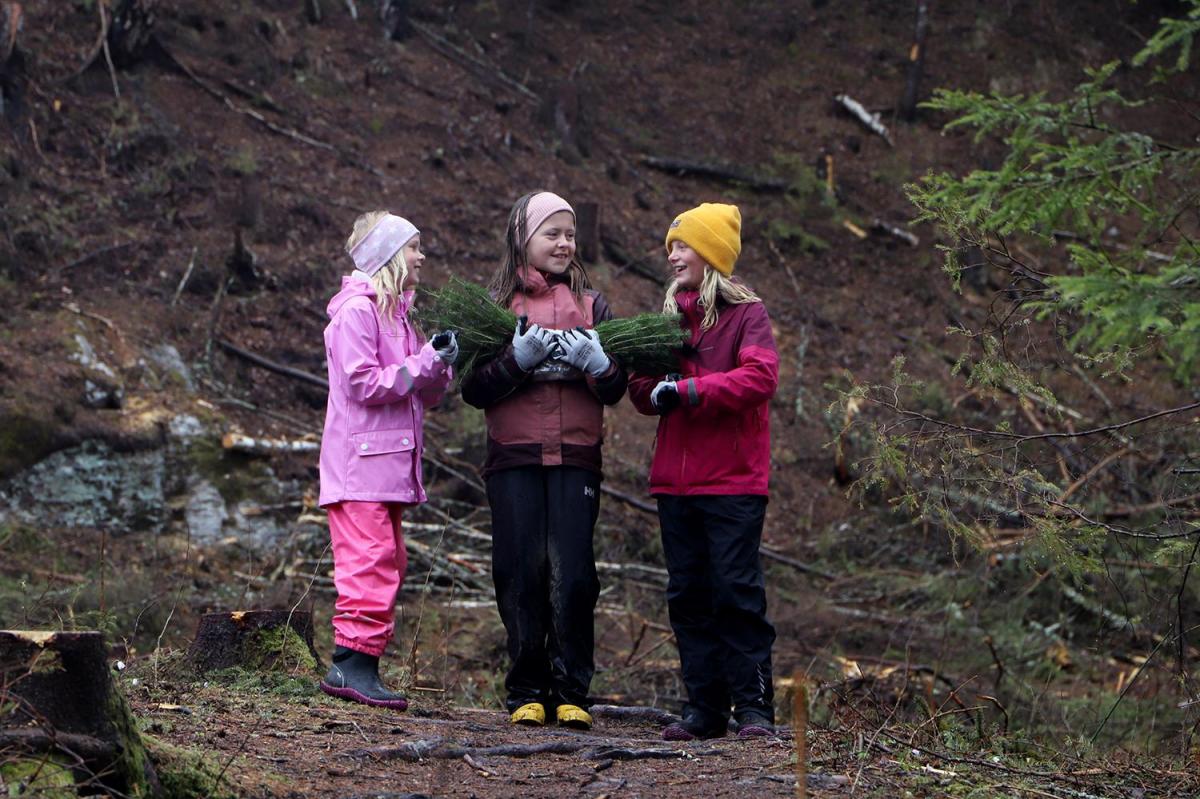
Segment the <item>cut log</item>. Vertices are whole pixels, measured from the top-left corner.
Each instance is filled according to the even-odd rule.
[[[34,758],[51,759],[72,769],[80,786],[90,794],[101,788],[114,795],[161,796],[161,787],[123,696],[111,682],[103,636],[98,632],[0,631],[0,749]]]
[[[312,615],[306,611],[268,610],[207,613],[201,618],[195,638],[188,649],[187,660],[198,673],[227,668],[239,667],[252,671],[282,671],[296,673],[315,673],[319,667],[319,658],[313,644]]]
[[[276,363],[224,340],[219,340],[215,342],[224,350],[262,368],[317,386],[328,391],[328,380],[304,371]]]
[[[224,449],[251,455],[263,456],[284,453],[294,453],[315,452],[320,450],[320,442],[301,439],[293,440],[257,438],[234,432],[227,432],[222,439],[222,445]]]

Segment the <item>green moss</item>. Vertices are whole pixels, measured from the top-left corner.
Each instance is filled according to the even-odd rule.
[[[174,746],[147,734],[145,738],[150,758],[155,766],[162,789],[162,799],[193,799],[199,797],[211,797],[215,799],[235,799],[236,795],[231,785],[223,785],[222,776],[225,770],[218,760],[197,750]]]
[[[239,667],[233,667],[208,673],[209,679],[227,686],[234,692],[252,694],[269,694],[278,697],[300,699],[319,696],[317,682],[312,674],[293,674],[271,671],[252,671]]]
[[[125,794],[132,797],[150,796],[153,792],[149,777],[153,772],[153,767],[131,711],[123,695],[113,684],[109,691],[107,702],[108,717],[115,726],[122,746],[113,770],[124,779],[126,787]]]
[[[248,668],[261,671],[285,671],[291,673],[301,672],[314,673],[317,668],[317,662],[305,640],[290,626],[285,625],[274,629],[260,629],[248,638],[246,645],[246,662]]]
[[[11,760],[0,762],[0,784],[6,791],[4,795],[8,797],[36,796],[40,799],[75,799],[77,795],[74,777],[69,767],[55,758],[47,756],[38,759],[18,760]]]

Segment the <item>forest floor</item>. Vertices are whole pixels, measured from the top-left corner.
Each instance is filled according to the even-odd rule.
[[[598,796],[795,795],[796,753],[790,702],[800,684],[808,688],[810,795],[1135,797],[1196,795],[1195,707],[1182,704],[1181,675],[1148,636],[1112,629],[1095,606],[1064,598],[1067,580],[1023,551],[1025,530],[994,530],[990,548],[975,552],[871,493],[849,493],[845,482],[873,442],[839,434],[847,419],[837,402],[852,385],[887,381],[895,358],[925,383],[921,399],[930,414],[964,407],[1017,426],[1060,423],[1014,396],[980,396],[952,368],[980,342],[948,331],[983,326],[1004,299],[1005,276],[981,266],[967,273],[959,294],[941,270],[943,238],[914,217],[903,186],[931,170],[963,171],[995,160],[996,144],[973,140],[927,111],[910,124],[894,118],[912,43],[911,2],[828,2],[680,3],[412,3],[418,29],[402,43],[384,40],[374,14],[329,1],[318,25],[287,0],[160,1],[153,46],[139,63],[109,67],[95,49],[99,2],[27,2],[0,130],[0,478],[14,481],[48,455],[98,440],[122,454],[160,446],[173,419],[197,417],[211,430],[205,464],[230,506],[277,517],[289,536],[265,550],[242,540],[192,541],[183,494],[172,496],[157,534],[31,524],[0,524],[0,627],[100,627],[131,667],[121,680],[148,732],[203,759],[238,796]],[[431,286],[454,274],[483,283],[496,267],[506,212],[519,195],[542,186],[599,207],[604,242],[588,273],[621,316],[660,308],[664,234],[671,217],[704,200],[737,202],[745,220],[738,274],[765,296],[781,357],[781,387],[772,402],[772,495],[764,538],[782,731],[776,739],[665,745],[655,725],[600,718],[592,734],[511,729],[497,709],[505,646],[488,590],[481,416],[454,397],[428,415],[430,503],[408,519],[412,562],[389,674],[414,689],[414,710],[401,716],[334,702],[315,692],[313,674],[265,687],[147,678],[159,654],[184,649],[204,610],[301,607],[314,613],[318,652],[331,650],[328,535],[313,505],[314,456],[252,457],[220,452],[220,432],[311,441],[321,428],[324,392],[223,350],[222,340],[294,369],[323,376],[324,307],[346,265],[341,246],[357,213],[386,206],[421,227]],[[596,536],[604,589],[597,618],[597,702],[679,709],[683,694],[663,600],[662,555],[645,481],[656,425],[624,402],[607,413],[605,496]],[[934,4],[924,86],[1063,95],[1090,66],[1134,53],[1168,2]],[[1010,342],[1045,354],[1045,379],[1085,423],[1147,413],[1179,390],[1159,373],[1094,394],[1090,378],[1034,324]],[[719,164],[788,188],[652,168],[648,155]],[[475,747],[471,758],[390,759],[369,751],[423,741]],[[891,145],[837,108],[831,96],[844,90],[883,115]],[[584,744],[576,752],[521,758],[478,751],[491,746],[563,741]],[[267,472],[293,492],[271,503],[256,495],[246,474]],[[1143,559],[1134,544],[1110,565],[1122,586]],[[250,273],[230,266],[236,237],[256,255]],[[880,231],[874,220],[912,229],[917,247]],[[169,343],[185,369],[159,365]],[[615,750],[655,750],[627,761]],[[1034,254],[1061,259],[1061,243]]]

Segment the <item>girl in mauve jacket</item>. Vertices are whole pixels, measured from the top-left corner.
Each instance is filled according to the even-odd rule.
[[[650,478],[650,491],[657,499],[664,552],[669,574],[667,593],[669,615],[676,637],[688,699],[681,722],[668,725],[662,733],[667,741],[724,736],[732,709],[739,736],[770,735],[774,730],[771,648],[776,634],[767,618],[764,579],[758,552],[768,497],[770,447],[768,403],[778,384],[778,357],[767,312],[760,299],[745,285],[730,279],[740,250],[741,216],[736,206],[707,202],[678,216],[670,225],[665,242],[674,277],[667,290],[664,313],[680,312],[691,338],[680,359],[681,375],[633,375],[629,387],[630,398],[641,413],[660,415]]]
[[[324,332],[330,389],[320,455],[320,504],[328,513],[334,558],[334,577],[338,595],[333,620],[335,647],[330,670],[320,686],[325,693],[364,704],[404,710],[408,701],[382,685],[377,664],[394,632],[394,605],[405,576],[407,557],[401,528],[403,509],[426,500],[421,471],[423,408],[440,400],[453,377],[451,366],[459,350],[453,331],[440,334],[428,343],[407,316],[425,257],[421,251],[419,232],[409,221],[381,210],[360,216],[345,246],[356,267],[327,306],[330,320]]]
[[[615,404],[625,393],[627,374],[605,354],[592,327],[613,316],[604,298],[591,287],[576,254],[574,211],[565,199],[546,191],[521,196],[510,213],[506,236],[506,256],[490,287],[494,300],[520,317],[510,345],[497,358],[473,370],[463,383],[463,399],[486,412],[487,454],[483,470],[492,516],[493,572],[499,612],[506,629],[511,666],[505,681],[511,723],[535,727],[554,720],[561,726],[587,730],[592,724],[587,696],[594,670],[593,616],[599,590],[593,550],[593,531],[599,508],[603,406]]]

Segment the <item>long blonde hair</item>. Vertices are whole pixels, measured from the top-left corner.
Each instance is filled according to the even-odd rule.
[[[517,200],[510,212],[505,237],[505,255],[503,263],[490,282],[489,289],[496,303],[505,308],[511,303],[514,294],[520,286],[519,268],[526,266],[525,242],[529,238],[526,226],[526,211],[531,199],[542,191],[538,190],[525,195]],[[582,304],[583,292],[592,286],[577,253],[571,259],[567,271],[570,289],[577,303]]]
[[[750,289],[742,283],[733,281],[706,264],[699,292],[699,305],[705,310],[701,325],[701,330],[708,331],[718,322],[718,299],[732,305],[761,302],[760,298]],[[679,290],[678,280],[674,279],[668,286],[662,313],[669,314],[679,313],[676,295]]]
[[[371,276],[370,281],[376,295],[376,305],[380,316],[391,326],[395,312],[399,304],[408,275],[408,268],[401,248],[381,269]],[[347,254],[359,243],[382,218],[391,212],[384,210],[378,210],[363,214],[355,220],[352,232],[345,244]]]

